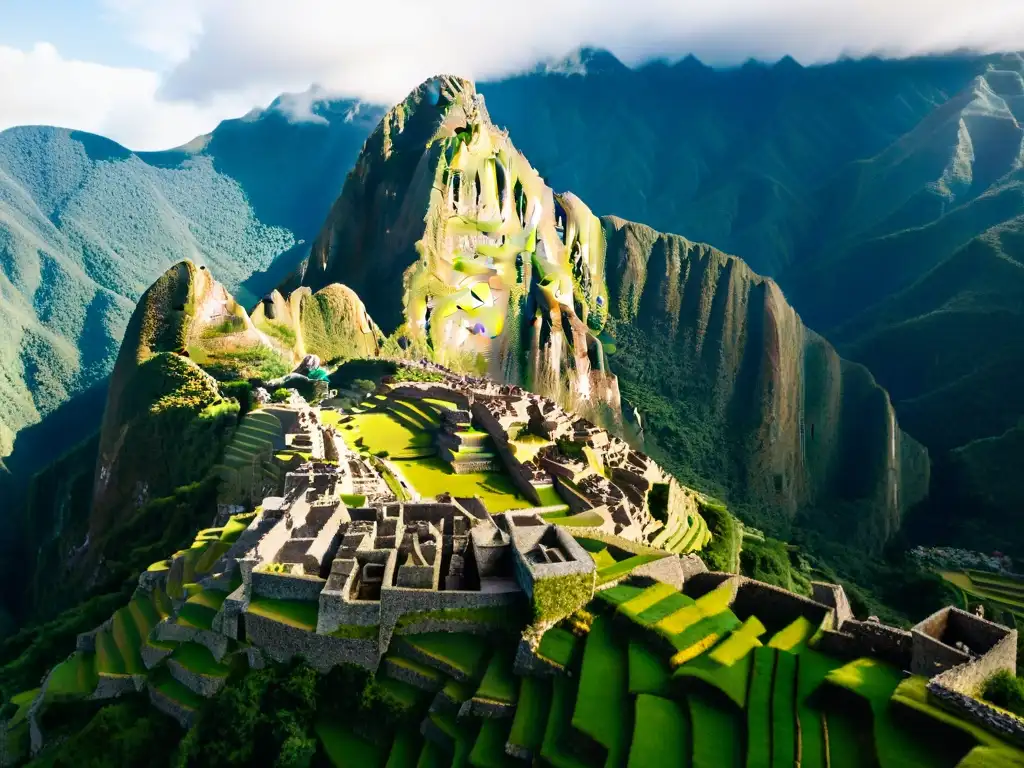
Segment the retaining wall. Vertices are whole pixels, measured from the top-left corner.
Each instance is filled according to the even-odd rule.
[[[257,646],[266,657],[278,662],[286,662],[297,656],[302,657],[319,672],[325,673],[340,663],[352,663],[374,672],[378,664],[377,641],[372,639],[342,639],[314,633],[252,614],[245,614],[244,620],[246,635],[250,642]]]

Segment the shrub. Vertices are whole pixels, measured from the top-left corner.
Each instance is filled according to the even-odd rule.
[[[595,585],[595,572],[590,572],[540,579],[535,582],[533,592],[534,621],[541,623],[550,622],[570,615],[587,604],[593,596]]]
[[[202,338],[214,338],[237,333],[246,329],[245,319],[237,316],[231,316],[226,318],[216,325],[209,326],[202,331]]]
[[[737,551],[741,535],[738,522],[722,505],[711,502],[700,502],[699,510],[713,536],[711,543],[699,554],[711,571],[734,571],[736,567]]]
[[[769,538],[762,541],[751,539],[745,539],[740,557],[742,574],[760,581],[793,591],[793,582],[788,548],[784,542]]]
[[[226,398],[232,398],[238,401],[240,408],[239,419],[251,410],[252,402],[252,385],[247,380],[237,380],[231,381],[220,382],[219,387],[222,396]]]
[[[364,379],[355,379],[352,383],[352,388],[357,391],[365,393],[373,392],[376,388],[376,384],[372,380]]]
[[[290,390],[282,387],[277,389],[270,395],[273,402],[281,403],[289,401],[290,396]]]
[[[982,697],[993,704],[1020,716],[1024,716],[1024,680],[1005,670],[997,673],[985,681],[982,690]]]
[[[393,375],[394,382],[440,382],[444,380],[444,376],[438,372],[414,367],[400,366]]]

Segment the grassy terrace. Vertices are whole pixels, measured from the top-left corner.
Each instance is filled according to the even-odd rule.
[[[341,434],[350,447],[368,454],[385,457],[393,461],[398,470],[421,496],[431,498],[445,492],[464,497],[478,496],[492,513],[534,506],[531,502],[516,490],[507,474],[499,471],[456,474],[448,463],[437,457],[434,442],[441,407],[428,402],[407,400],[389,404],[390,408],[369,402],[362,405],[366,412],[355,414],[341,423]]]
[[[195,643],[181,643],[170,657],[187,669],[198,674],[213,677],[226,677],[230,671],[229,667],[216,661],[212,654],[205,646]]]
[[[526,677],[522,679],[518,704],[507,742],[536,753],[542,744],[551,700],[552,681],[548,678]]]
[[[206,700],[172,677],[164,665],[154,670],[149,679],[149,685],[165,696],[189,709],[196,710],[202,707]]]
[[[629,717],[628,664],[626,649],[614,635],[611,618],[600,616],[595,619],[584,649],[578,694],[572,717],[572,726],[608,750],[608,764],[620,765],[629,750],[631,722]]]
[[[513,673],[514,648],[510,649],[498,648],[491,657],[478,689],[475,694],[475,698],[511,704],[515,704],[518,698],[519,686],[519,678]]]
[[[397,648],[410,648],[421,657],[432,659],[447,667],[453,668],[468,678],[477,676],[486,661],[488,650],[487,639],[477,635],[457,633],[437,632],[403,636],[398,641]]]
[[[342,768],[360,768],[383,765],[388,755],[380,747],[359,737],[347,726],[339,722],[322,720],[316,724],[315,730],[324,746],[326,754],[332,765]]]
[[[938,575],[962,591],[966,601],[970,599],[989,601],[1017,615],[1024,617],[1024,582],[1005,576],[973,570],[964,571],[941,571]]]
[[[318,603],[310,601],[302,601],[280,600],[255,597],[250,602],[248,613],[279,622],[297,628],[312,632],[316,629],[319,607]]]

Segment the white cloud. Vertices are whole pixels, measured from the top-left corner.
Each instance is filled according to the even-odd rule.
[[[87,131],[109,137],[134,150],[167,149],[211,130],[222,116],[241,114],[254,102],[236,94],[221,95],[202,105],[185,101],[171,102],[157,98],[162,76],[153,71],[106,66],[94,63],[64,59],[52,45],[40,43],[27,51],[0,45],[0,130],[17,125],[47,124]]]
[[[898,55],[972,47],[984,50],[1024,48],[1024,4],[1018,0],[974,0],[968,12],[961,0],[628,0],[517,0],[511,3],[460,3],[449,0],[397,0],[363,3],[316,0],[207,0],[201,7],[201,30],[193,40],[189,54],[170,71],[161,93],[169,97],[199,99],[245,87],[296,90],[313,80],[333,89],[375,100],[394,101],[431,74],[444,71],[479,79],[522,69],[541,57],[562,55],[582,44],[607,47],[629,64],[654,56],[679,56],[691,52],[714,63],[738,63],[751,56],[774,60],[788,53],[805,63],[875,52]]]
[[[241,115],[253,104],[267,104],[282,91],[305,91],[315,81],[329,92],[383,102],[395,102],[429,76],[445,71],[479,80],[498,77],[528,68],[540,59],[562,56],[581,45],[606,47],[628,64],[659,56],[678,57],[691,52],[712,64],[737,64],[750,57],[773,61],[788,53],[805,64],[871,53],[906,55],[968,47],[983,51],[1024,49],[1024,3],[1019,0],[974,0],[967,12],[961,0],[516,0],[510,4],[419,0],[359,2],[345,0],[103,0],[109,21],[124,32],[126,49],[140,45],[165,62],[161,70],[117,68],[63,59],[53,47],[41,43],[28,52],[0,46],[0,128],[19,123],[52,123],[103,133],[135,149],[174,146],[212,128],[219,119]]]

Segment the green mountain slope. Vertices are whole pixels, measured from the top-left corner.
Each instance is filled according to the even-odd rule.
[[[864,60],[803,69],[786,60],[773,67],[750,64],[734,71],[714,71],[689,58],[674,65],[655,64],[636,70],[613,66],[605,52],[585,52],[576,67],[545,70],[482,87],[495,120],[508,128],[553,183],[570,185],[600,213],[622,214],[739,254],[756,269],[774,277],[807,324],[834,342],[842,355],[865,364],[891,394],[901,424],[972,489],[980,483],[962,459],[975,440],[987,440],[985,454],[1010,467],[1020,458],[1002,436],[1024,418],[1016,381],[1021,363],[1020,326],[1024,303],[1020,273],[1024,242],[1018,235],[1024,204],[1020,166],[1024,85],[1020,55],[941,57],[896,61]],[[1013,494],[989,487],[987,507],[1008,514],[1017,509]],[[965,489],[952,506],[974,508],[978,494]],[[1024,553],[1024,537],[1012,537],[1003,546]],[[979,538],[967,535],[960,544],[981,546]],[[937,508],[924,516],[946,516]]]
[[[213,133],[168,152],[134,153],[102,137],[55,128],[25,127],[0,132],[0,323],[8,331],[0,345],[0,461],[10,453],[17,433],[108,375],[133,306],[147,286],[174,262],[187,258],[208,264],[248,305],[293,268],[337,193],[365,137],[382,112],[356,102],[322,102],[301,123],[290,119],[284,97],[267,109],[221,124]],[[7,462],[21,474],[39,467],[16,457]]]
[[[608,243],[608,274],[615,353],[609,359],[619,375],[623,394],[643,415],[648,448],[683,477],[716,489],[756,523],[786,536],[796,512],[848,502],[860,507],[833,536],[875,547],[899,527],[902,512],[924,497],[928,484],[928,458],[921,445],[898,429],[889,397],[864,367],[842,360],[825,340],[805,327],[776,284],[754,273],[741,260],[706,246],[615,218],[604,219]]]
[[[496,130],[472,84],[446,77],[427,82],[387,115],[370,139],[297,279],[314,288],[339,280],[357,291],[382,329],[398,342],[391,349],[530,387],[585,411],[600,402],[620,411],[619,376],[630,405],[638,408],[650,449],[684,478],[716,490],[774,532],[787,535],[795,514],[840,501],[856,509],[846,527],[864,546],[877,547],[897,529],[903,512],[926,495],[929,462],[924,448],[900,431],[887,394],[863,367],[843,361],[824,339],[807,330],[776,284],[754,273],[744,262],[712,248],[619,219],[599,219],[572,193],[554,194],[501,132]]]

